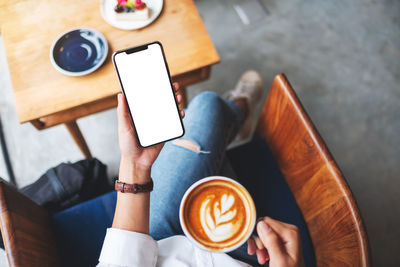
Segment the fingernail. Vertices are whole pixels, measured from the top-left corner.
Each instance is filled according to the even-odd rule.
[[[264,235],[268,233],[271,229],[271,227],[263,221],[260,221],[257,226],[258,231],[260,231],[260,233]]]

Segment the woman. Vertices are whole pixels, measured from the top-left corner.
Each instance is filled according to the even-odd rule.
[[[112,228],[108,229],[99,260],[99,267],[112,266],[249,266],[243,262],[251,264],[263,264],[269,260],[269,266],[304,266],[297,227],[266,217],[259,219],[256,227],[258,236],[248,240],[247,252],[242,247],[229,254],[206,252],[192,245],[184,236],[180,227],[178,214],[179,204],[184,193],[189,186],[200,179],[220,172],[227,144],[236,136],[247,137],[253,124],[252,117],[253,108],[260,99],[261,91],[261,77],[256,71],[247,71],[241,78],[227,100],[223,100],[214,93],[208,92],[203,93],[194,98],[187,109],[184,121],[186,133],[181,139],[147,148],[142,148],[138,146],[124,97],[118,94],[118,128],[121,157],[119,176],[120,181],[129,184],[147,184],[153,177],[154,183],[150,214],[150,192],[133,194],[118,192],[116,208]],[[178,104],[182,101],[182,96],[177,93]],[[174,84],[175,91],[179,93],[179,86]],[[185,112],[181,110],[181,117],[185,116]]]

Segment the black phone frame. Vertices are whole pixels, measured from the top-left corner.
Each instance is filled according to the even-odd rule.
[[[119,50],[113,53],[112,58],[113,63],[124,97],[128,107],[128,111],[130,116],[137,140],[140,147],[145,148],[153,146],[173,140],[181,137],[185,135],[185,130],[182,118],[180,112],[176,97],[175,96],[175,91],[173,87],[172,81],[169,68],[166,59],[164,51],[162,44],[158,41],[153,41],[155,42],[148,43],[141,45],[125,49]],[[182,135],[166,140],[153,144],[147,146],[143,146],[140,141],[140,139],[137,133],[135,124],[129,105],[120,76],[115,60],[115,56],[120,53],[125,53],[129,54],[133,53],[147,49],[149,45],[154,45],[152,44],[157,44],[160,46],[164,62],[167,72],[171,89],[174,96],[174,99],[179,117],[181,125],[183,131]]]

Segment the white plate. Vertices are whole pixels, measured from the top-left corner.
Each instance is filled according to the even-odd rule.
[[[150,15],[149,19],[141,21],[119,21],[115,19],[115,13],[114,9],[117,3],[117,0],[101,0],[101,13],[104,19],[111,25],[117,28],[125,30],[134,30],[142,28],[148,25],[154,21],[158,17],[162,10],[163,6],[163,0],[145,0],[144,2],[150,10]]]

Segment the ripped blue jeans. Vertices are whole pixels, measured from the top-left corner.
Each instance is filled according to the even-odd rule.
[[[185,135],[180,139],[166,143],[154,164],[152,168],[152,177],[154,181],[154,190],[151,195],[150,208],[150,233],[153,238],[158,240],[175,235],[183,235],[179,220],[179,210],[180,202],[187,188],[200,179],[213,175],[224,175],[221,168],[224,162],[225,150],[229,142],[234,138],[244,119],[242,114],[238,107],[232,102],[221,99],[218,95],[212,92],[203,92],[193,99],[186,110],[184,119]],[[234,257],[249,263],[253,261],[255,257],[248,257],[245,245],[232,253]]]

